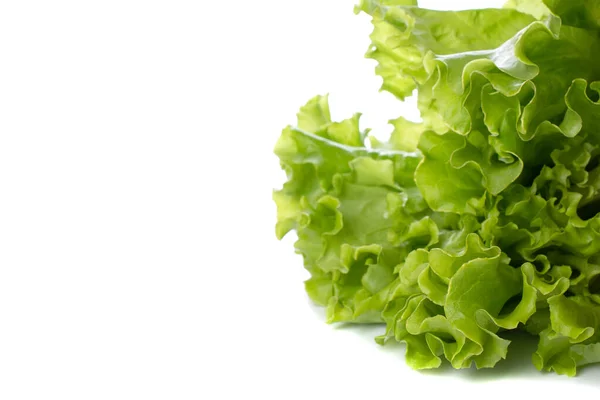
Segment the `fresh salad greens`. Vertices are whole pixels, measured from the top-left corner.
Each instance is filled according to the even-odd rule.
[[[600,2],[593,0],[512,0],[502,9],[438,11],[419,8],[416,0],[363,0],[355,10],[371,15],[374,28],[367,56],[377,61],[376,73],[383,79],[383,89],[404,100],[416,90],[422,122],[416,123],[400,118],[393,121],[394,130],[388,142],[377,140],[359,127],[360,113],[342,122],[331,121],[327,97],[315,97],[298,112],[298,125],[285,128],[274,149],[289,179],[274,196],[278,211],[276,234],[280,238],[293,229],[298,233],[295,247],[312,277],[304,284],[311,299],[326,308],[327,322],[386,323],[386,334],[375,339],[381,344],[393,340],[405,342],[407,364],[418,369],[439,367],[445,358],[454,368],[493,368],[509,351],[508,331],[522,330],[540,338],[532,363],[538,368],[572,376],[582,366],[600,361]]]

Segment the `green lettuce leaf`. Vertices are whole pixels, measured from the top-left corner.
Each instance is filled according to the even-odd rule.
[[[595,0],[544,0],[545,5],[556,15],[560,17],[563,23],[563,24],[571,26],[593,30],[596,30],[600,28],[600,3]]]
[[[394,281],[393,270],[413,248],[437,242],[439,238],[437,224],[431,229],[425,229],[432,213],[420,195],[413,178],[420,155],[398,151],[373,151],[364,147],[365,132],[359,130],[359,115],[341,122],[331,122],[327,97],[315,97],[299,111],[297,127],[289,127],[284,130],[275,149],[289,178],[281,190],[273,192],[278,211],[277,235],[280,239],[293,229],[297,231],[296,251],[303,256],[306,269],[313,275],[306,283],[307,292],[316,303],[327,306],[327,321],[375,322],[381,320],[380,314],[386,303],[390,285]]]
[[[543,0],[510,0],[503,6],[506,8],[511,8],[519,11],[523,13],[529,14],[533,16],[538,20],[543,19],[548,16],[551,12],[545,4]]]
[[[537,350],[534,355],[533,362],[539,370],[553,370],[560,374],[574,376],[578,367],[600,362],[600,307],[586,298],[579,296],[573,297],[555,296],[549,300],[550,310],[550,326],[540,334],[541,339]]]
[[[283,188],[273,193],[279,215],[275,233],[281,238],[293,229],[298,237],[295,246],[311,276],[304,284],[311,299],[326,308],[327,322],[384,323],[387,331],[375,340],[382,345],[392,340],[406,343],[406,362],[416,369],[438,368],[445,360],[455,368],[492,368],[510,352],[509,331],[520,330],[540,338],[533,362],[538,369],[573,376],[580,367],[600,362],[600,21],[600,5],[594,0],[510,0],[503,9],[440,11],[421,9],[414,0],[362,0],[355,10],[372,16],[373,31],[367,56],[377,62],[376,73],[383,78],[382,88],[402,100],[416,91],[422,122],[413,122],[401,117],[390,121],[394,129],[390,139],[382,142],[360,128],[360,113],[339,123],[331,120],[327,96],[316,96],[299,111],[297,125],[285,128],[274,150],[288,176]]]

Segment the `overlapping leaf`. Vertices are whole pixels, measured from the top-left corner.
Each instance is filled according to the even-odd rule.
[[[377,341],[399,340],[407,343],[406,361],[415,368],[436,368],[446,359],[456,368],[492,367],[506,356],[510,344],[503,333],[518,328],[541,338],[533,360],[537,368],[574,376],[578,367],[600,362],[600,21],[599,2],[587,0],[510,0],[504,9],[441,11],[420,9],[413,0],[363,0],[356,10],[371,14],[374,28],[367,56],[377,61],[384,89],[403,99],[417,90],[422,122],[416,123],[398,117],[388,143],[371,138],[372,149],[364,146],[368,132],[358,130],[359,115],[338,123],[331,122],[326,98],[316,97],[301,110],[297,127],[285,129],[276,149],[289,180],[274,196],[278,206],[278,237],[295,228],[299,237],[296,247],[313,277],[305,284],[312,299],[327,307],[328,321],[386,322],[388,331]]]

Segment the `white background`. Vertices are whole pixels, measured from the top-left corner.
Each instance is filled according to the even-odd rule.
[[[385,121],[403,112],[414,118],[414,110],[377,91],[380,83],[373,73],[374,63],[363,58],[370,30],[368,17],[353,15],[353,1],[332,0],[196,1],[22,1],[0,2],[0,399],[258,399],[404,398],[414,393],[423,398],[469,398],[523,396],[527,391],[537,398],[582,397],[598,390],[599,368],[584,370],[577,380],[537,373],[524,353],[491,372],[460,371],[414,372],[404,365],[402,346],[381,348],[372,342],[380,327],[338,328],[326,325],[321,310],[310,305],[303,290],[301,259],[293,254],[292,236],[280,243],[274,239],[275,210],[270,191],[281,184],[282,174],[271,150],[282,128],[293,121],[298,107],[315,94],[331,93],[333,117],[340,118],[359,110],[365,112],[364,123],[385,134]],[[500,1],[451,1],[452,8],[498,6]],[[448,8],[448,1],[422,1],[423,7]]]

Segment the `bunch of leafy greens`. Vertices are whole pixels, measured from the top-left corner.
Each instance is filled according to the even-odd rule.
[[[416,123],[400,118],[392,122],[395,128],[389,141],[381,143],[359,128],[360,113],[342,122],[331,122],[327,97],[316,97],[299,111],[297,126],[285,128],[275,150],[289,179],[274,195],[278,210],[277,237],[295,229],[298,239],[295,246],[311,276],[305,288],[313,301],[326,307],[328,322],[386,323],[386,334],[375,339],[382,344],[390,340],[406,342],[406,361],[414,368],[437,368],[445,357],[454,368],[490,368],[506,356],[510,344],[505,332],[518,329],[540,337],[532,362],[539,369],[573,376],[579,366],[600,362],[600,101],[600,2],[593,0],[511,0],[504,9],[437,11],[418,8],[415,0],[363,0],[356,10],[371,15],[374,28],[367,56],[377,61],[376,73],[384,79],[382,88],[402,100],[417,90],[422,122]]]

